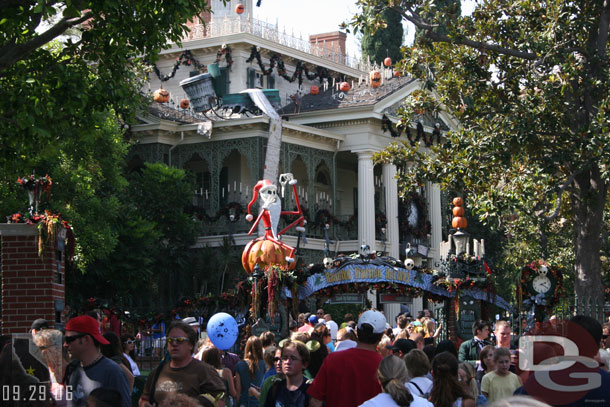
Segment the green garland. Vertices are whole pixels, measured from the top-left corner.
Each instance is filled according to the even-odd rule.
[[[318,78],[321,84],[324,79],[330,80],[328,69],[321,67],[316,67],[315,72],[311,73],[303,61],[298,61],[295,68],[295,71],[291,77],[287,73],[286,68],[281,56],[276,53],[270,59],[270,64],[269,69],[265,67],[262,61],[260,53],[256,46],[251,47],[251,53],[246,62],[249,63],[256,59],[262,73],[267,76],[271,75],[277,63],[277,71],[280,76],[291,83],[298,79],[299,86],[301,86],[303,82],[303,72],[309,81]],[[343,75],[338,79],[343,82]]]

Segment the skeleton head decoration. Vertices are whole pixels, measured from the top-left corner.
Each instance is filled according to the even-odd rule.
[[[544,265],[541,265],[538,270],[537,272],[539,276],[546,276],[548,272],[548,267]]]
[[[415,266],[414,260],[410,258],[407,258],[404,263],[407,270],[412,270]]]
[[[327,269],[329,269],[333,268],[334,264],[333,259],[329,257],[325,257],[323,260],[324,267]]]
[[[277,187],[273,184],[262,187],[260,190],[260,196],[263,202],[263,206],[264,208],[276,202],[278,197],[277,192]]]

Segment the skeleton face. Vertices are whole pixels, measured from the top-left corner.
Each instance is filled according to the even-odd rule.
[[[277,199],[277,187],[274,185],[273,185],[262,188],[260,192],[261,199],[262,199],[265,205],[272,204],[270,203],[275,203]]]
[[[548,272],[548,270],[547,266],[543,265],[541,265],[538,271],[538,274],[541,276],[546,276]]]
[[[408,257],[405,261],[405,266],[407,269],[408,270],[412,270],[414,268],[415,264],[413,259],[409,258]]]
[[[333,259],[329,257],[325,257],[323,260],[324,267],[327,269],[331,269],[333,266]]]

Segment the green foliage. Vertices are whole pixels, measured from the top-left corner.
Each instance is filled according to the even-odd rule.
[[[403,194],[426,179],[440,183],[443,187],[464,191],[473,211],[484,224],[507,234],[506,260],[516,266],[540,257],[575,271],[574,287],[579,295],[601,295],[600,258],[603,208],[606,202],[610,159],[610,65],[607,57],[609,10],[604,4],[586,1],[526,2],[509,0],[479,3],[471,16],[443,21],[437,13],[421,14],[431,7],[429,2],[359,0],[359,4],[369,7],[390,6],[427,34],[411,48],[404,48],[403,69],[421,81],[422,89],[404,104],[402,119],[407,124],[418,106],[424,106],[430,111],[446,110],[459,121],[460,127],[448,134],[445,145],[431,147],[432,154],[414,149],[407,145],[395,144],[377,157],[379,161],[394,162],[402,169],[399,187]],[[380,16],[354,16],[352,22],[358,30],[381,24]],[[432,29],[445,22],[444,30]]]
[[[385,26],[375,31],[371,30],[365,30],[362,40],[362,49],[363,57],[368,57],[372,63],[376,63],[381,66],[385,58],[389,56],[393,62],[401,60],[401,54],[400,50],[402,45],[403,37],[403,28],[401,15],[390,9],[386,9],[381,13]]]
[[[124,236],[122,228],[126,220],[140,219],[124,215],[133,213],[120,193],[127,183],[121,174],[127,144],[121,126],[130,121],[138,109],[144,108],[149,101],[140,92],[147,78],[145,59],[153,62],[170,41],[179,41],[186,29],[186,20],[209,9],[207,2],[202,0],[149,1],[131,0],[117,2],[113,0],[51,2],[3,2],[0,20],[0,161],[0,214],[4,216],[24,208],[27,203],[26,193],[15,186],[16,177],[34,172],[38,175],[50,174],[54,181],[51,200],[45,207],[57,211],[74,226],[77,241],[76,266],[79,272],[86,272],[90,266],[109,256]],[[149,227],[147,223],[139,220],[136,229]]]
[[[88,265],[86,274],[75,274],[70,281],[69,292],[73,301],[78,302],[91,296],[112,299],[123,304],[138,303],[148,299],[158,301],[161,295],[166,304],[176,300],[179,296],[191,283],[188,277],[191,273],[193,258],[191,247],[197,234],[195,223],[186,211],[191,206],[193,183],[183,170],[170,167],[164,164],[146,164],[141,172],[131,174],[129,182],[120,195],[119,211],[115,220],[108,225],[115,234],[117,242],[111,254]],[[187,287],[179,286],[180,282],[186,283]],[[157,279],[157,284],[150,284]]]

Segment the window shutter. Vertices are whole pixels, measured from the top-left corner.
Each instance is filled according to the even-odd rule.
[[[275,78],[273,75],[269,75],[268,77],[267,75],[267,89],[275,89]]]
[[[247,88],[252,89],[250,88],[255,88],[255,82],[256,72],[254,68],[247,68]]]

